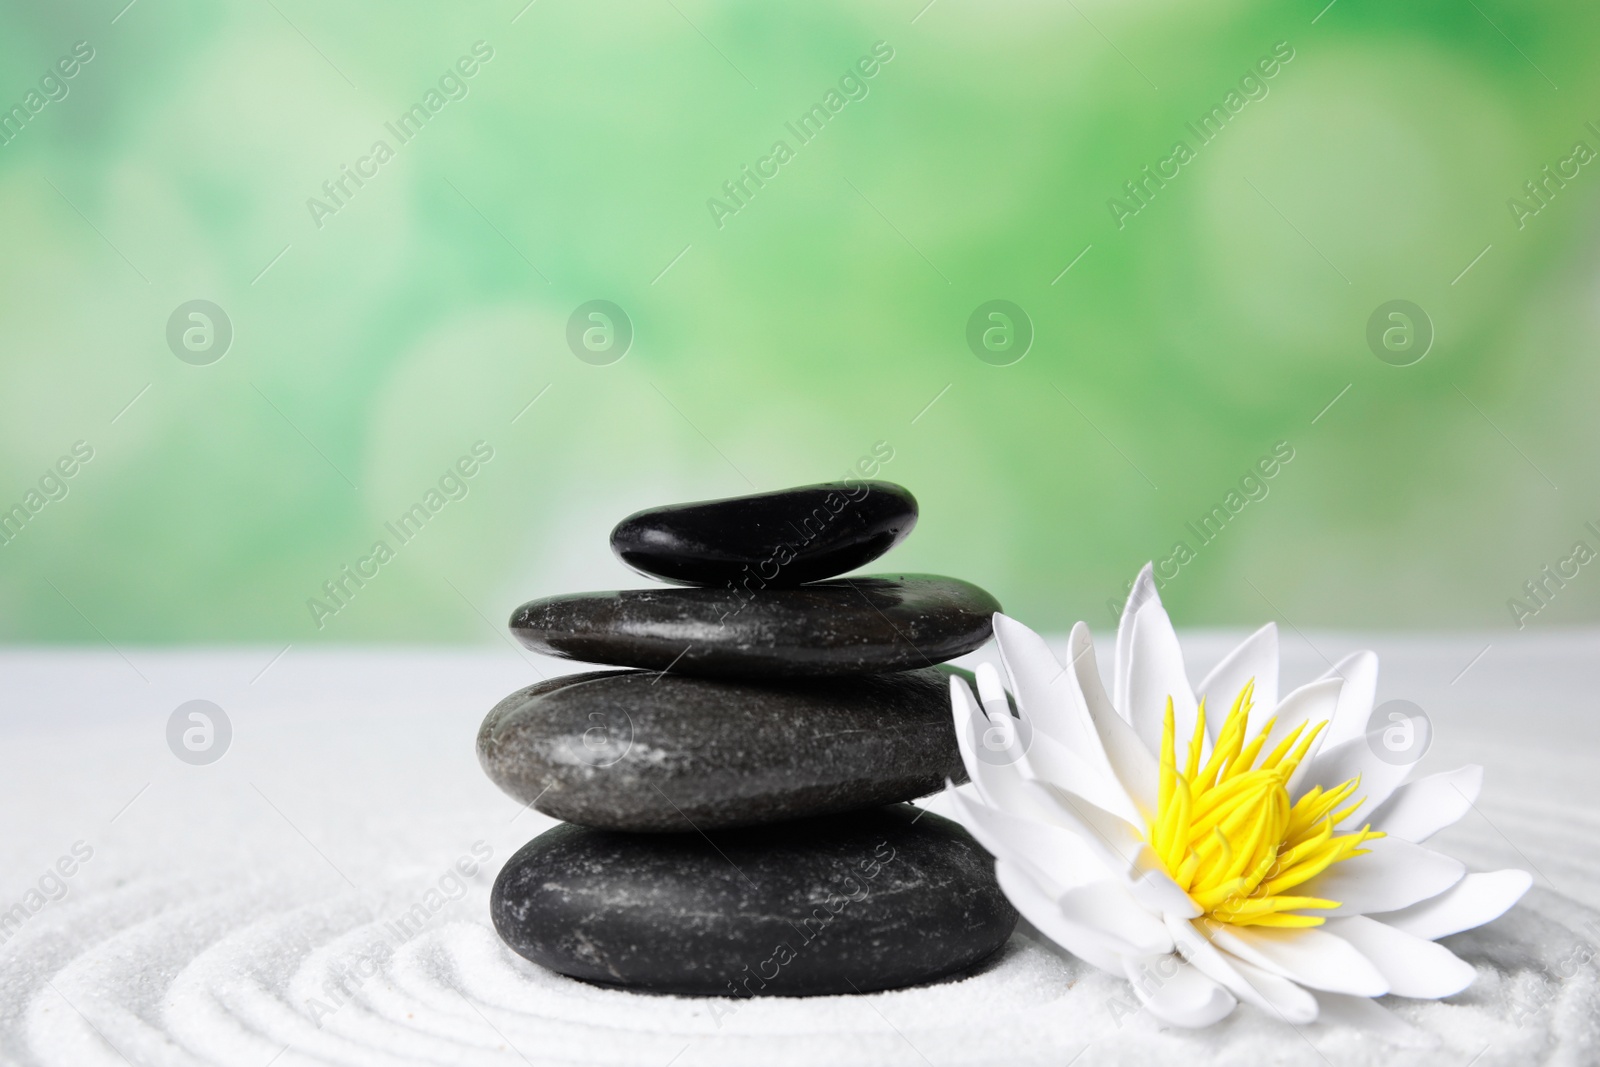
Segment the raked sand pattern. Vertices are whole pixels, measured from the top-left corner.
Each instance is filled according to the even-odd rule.
[[[1479,761],[1489,768],[1479,810],[1447,833],[1448,847],[1476,870],[1521,864],[1535,871],[1535,889],[1505,918],[1445,942],[1480,971],[1468,992],[1444,1002],[1383,1001],[1412,1029],[1374,1034],[1332,1019],[1296,1031],[1247,1008],[1207,1032],[1160,1031],[1131,1011],[1127,986],[1061,953],[1021,926],[1005,950],[969,975],[920,988],[864,996],[735,1000],[633,994],[574,982],[521,960],[502,945],[488,922],[491,878],[516,847],[550,821],[519,809],[480,777],[469,743],[486,695],[563,667],[515,652],[393,655],[290,652],[256,683],[250,681],[275,650],[182,655],[124,650],[149,680],[143,683],[115,654],[11,652],[0,658],[0,690],[6,694],[0,789],[13,823],[0,846],[6,907],[81,839],[94,848],[57,901],[46,903],[0,945],[0,1062],[37,1065],[600,1064],[688,1067],[698,1064],[1128,1064],[1157,1061],[1464,1065],[1594,1062],[1600,1041],[1600,812],[1592,793],[1600,728],[1589,718],[1600,640],[1594,633],[1500,642],[1452,686],[1453,677],[1491,638],[1388,641],[1311,634],[1313,646],[1332,656],[1370,645],[1384,658],[1379,700],[1403,696],[1429,710],[1438,739],[1427,766]],[[188,767],[166,751],[163,727],[172,707],[202,695],[230,713],[234,747],[212,766]],[[1286,638],[1286,681],[1320,672],[1319,654]],[[1188,642],[1200,664],[1228,643],[1200,634]]]

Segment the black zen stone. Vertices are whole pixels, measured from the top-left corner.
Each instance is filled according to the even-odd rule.
[[[500,936],[515,952],[554,971],[587,981],[655,992],[733,997],[847,994],[919,984],[969,969],[1002,947],[1018,917],[997,885],[991,858],[959,825],[937,816],[898,806],[759,828],[698,834],[634,835],[562,825],[536,838],[513,855],[496,879],[491,898],[491,917]]]
[[[489,777],[506,793],[550,816],[592,827],[631,831],[695,831],[807,817],[912,799],[938,790],[947,780],[966,782],[950,709],[947,675],[937,668],[853,678],[757,684],[631,671],[582,673],[535,684],[506,697],[485,718],[476,741],[479,760]]]
[[[981,587],[956,579],[926,574],[851,578],[747,594],[723,588],[663,588],[584,593],[549,597],[523,604],[509,621],[516,638],[533,651],[594,663],[730,678],[810,677],[894,671],[928,666],[971,652],[989,639],[999,603]]]
[[[724,499],[652,508],[628,516],[613,529],[610,540],[613,551],[624,563],[645,575],[692,585],[741,585],[750,577],[756,585],[791,586],[839,575],[882,556],[906,537],[916,523],[919,508],[913,495],[901,486],[881,481],[846,481]]]

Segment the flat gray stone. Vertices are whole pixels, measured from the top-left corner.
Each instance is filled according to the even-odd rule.
[[[510,629],[524,646],[539,652],[592,663],[731,678],[815,677],[904,670],[934,665],[974,650],[988,640],[999,604],[987,591],[959,579],[929,575],[864,576],[750,593],[722,588],[656,588],[551,596],[522,605],[511,617]]]
[[[966,778],[955,735],[946,672],[937,668],[880,675],[760,684],[634,671],[585,673],[538,683],[506,697],[486,716],[477,739],[477,754],[490,779],[515,799],[553,817],[593,827],[632,831],[695,831],[806,817],[912,799]]]
[[[564,825],[542,834],[513,855],[497,877],[490,900],[493,922],[502,939],[517,953],[547,968],[584,981],[657,992],[732,997],[846,994],[908,986],[967,971],[998,950],[1013,930],[1018,915],[998,888],[990,856],[954,822],[904,805],[744,830],[658,835],[625,834]],[[734,1002],[716,1014],[738,1010]]]

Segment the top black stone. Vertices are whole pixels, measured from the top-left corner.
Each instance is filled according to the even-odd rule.
[[[765,586],[792,586],[840,575],[882,556],[910,534],[919,514],[916,499],[903,487],[883,481],[847,480],[746,496],[652,508],[628,516],[611,531],[611,548],[625,564],[645,575],[683,584],[712,585],[740,582],[751,576]]]

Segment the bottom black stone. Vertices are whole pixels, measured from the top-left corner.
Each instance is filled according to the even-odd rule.
[[[491,900],[491,914],[499,935],[516,953],[560,973],[591,982],[664,993],[735,996],[840,994],[903,987],[954,974],[979,962],[1005,944],[1018,918],[995,881],[992,859],[959,825],[906,804],[814,819],[701,834],[631,834],[562,824],[520,848],[497,876]]]

